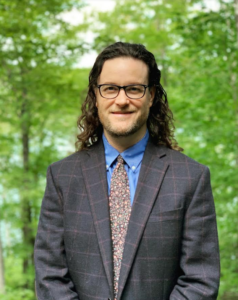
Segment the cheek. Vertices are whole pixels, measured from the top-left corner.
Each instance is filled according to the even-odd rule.
[[[109,101],[111,100],[109,100],[105,101],[103,100],[98,103],[96,103],[97,108],[101,110],[103,112],[107,112],[111,110],[113,106],[114,102],[114,100]]]
[[[137,110],[142,112],[146,112],[149,111],[152,104],[151,102],[144,102],[146,103],[141,103],[138,105],[136,105]]]
[[[137,100],[133,100],[135,101],[131,100],[131,104],[138,110],[143,109],[143,105],[144,106],[143,102],[142,102],[138,100],[136,101]]]

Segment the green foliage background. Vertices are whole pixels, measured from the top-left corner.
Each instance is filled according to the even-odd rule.
[[[238,300],[238,104],[238,0],[217,0],[220,9],[214,11],[207,8],[207,1],[196,0],[132,0],[118,1],[113,11],[102,13],[95,12],[88,16],[78,25],[71,25],[60,18],[62,13],[76,9],[81,10],[84,5],[83,1],[65,0],[60,1],[16,0],[0,0],[0,191],[0,211],[1,239],[3,251],[5,290],[0,299],[5,300],[31,300],[36,299],[34,292],[34,269],[32,258],[34,239],[36,233],[40,207],[45,185],[46,168],[51,163],[71,153],[74,149],[77,117],[80,113],[80,106],[86,95],[89,70],[79,68],[76,63],[83,54],[91,50],[101,51],[107,45],[119,40],[144,44],[154,54],[162,71],[162,83],[167,93],[176,122],[176,137],[185,154],[209,166],[216,206],[221,258],[221,281],[219,299]],[[96,36],[91,44],[85,43],[85,37],[90,30]]]

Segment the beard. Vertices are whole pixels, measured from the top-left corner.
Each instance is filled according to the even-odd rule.
[[[147,122],[148,117],[149,115],[149,111],[147,112],[148,111],[145,112],[139,116],[137,120],[136,120],[126,128],[123,128],[123,126],[117,125],[108,120],[103,121],[100,117],[100,113],[99,115],[99,119],[102,125],[104,130],[107,131],[110,136],[118,138],[121,137],[127,137],[132,135],[139,131],[142,127],[144,127]]]
[[[112,127],[114,126],[109,126],[112,124],[108,124],[105,126],[102,127],[112,136],[115,137],[127,137],[134,134],[142,128],[145,123],[145,122],[142,124],[137,122],[133,124],[133,125],[126,129],[114,128]]]

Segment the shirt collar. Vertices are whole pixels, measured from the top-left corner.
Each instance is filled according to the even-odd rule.
[[[104,145],[105,152],[106,168],[108,169],[113,163],[116,159],[119,154],[121,155],[129,167],[134,171],[135,171],[141,162],[143,158],[144,153],[149,137],[149,133],[147,129],[146,133],[142,139],[134,145],[127,149],[121,153],[118,152],[114,147],[110,145],[106,138],[104,133],[102,137]]]

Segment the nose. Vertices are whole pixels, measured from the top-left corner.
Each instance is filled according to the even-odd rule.
[[[125,90],[122,88],[121,88],[118,95],[115,99],[115,102],[117,105],[124,106],[129,104],[129,100],[126,94],[125,95]]]

